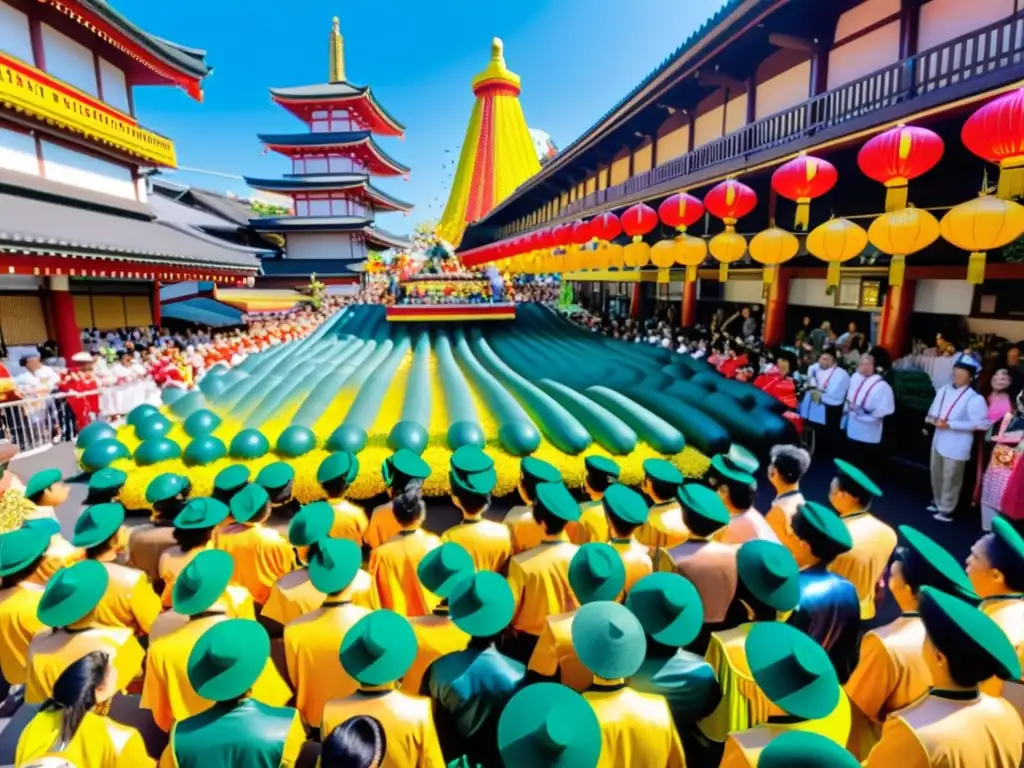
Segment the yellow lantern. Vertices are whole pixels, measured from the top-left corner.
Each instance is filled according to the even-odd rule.
[[[914,208],[905,208],[884,214],[873,221],[868,230],[869,240],[878,250],[892,257],[889,278],[890,284],[894,286],[902,286],[905,270],[905,257],[926,248],[938,239],[940,232],[939,223],[932,214],[925,210]]]
[[[817,258],[828,263],[827,274],[827,283],[831,288],[838,285],[841,272],[841,264],[854,258],[862,252],[868,243],[868,234],[861,226],[845,218],[832,219],[817,227],[807,236],[806,245],[808,252]]]
[[[799,242],[796,236],[789,232],[777,227],[772,227],[759,233],[752,238],[749,247],[750,253],[753,259],[764,266],[763,275],[763,284],[771,284],[774,280],[777,266],[792,259],[799,252]]]
[[[984,280],[986,260],[986,251],[1004,246],[1017,239],[1024,231],[1024,207],[1015,202],[986,195],[956,206],[947,212],[940,224],[941,235],[946,241],[959,248],[970,252],[967,279],[970,284],[981,284]]]
[[[719,273],[719,282],[725,282],[728,277],[728,265],[741,259],[745,254],[747,247],[746,239],[730,228],[712,238],[708,245],[711,255],[720,262]]]
[[[707,256],[708,248],[706,241],[700,238],[685,234],[681,234],[674,239],[675,246],[674,255],[675,263],[686,267],[686,282],[691,283],[697,280],[697,269]]]
[[[593,269],[600,270],[606,269],[608,266],[609,251],[606,243],[600,243],[588,252],[588,262]]]
[[[608,268],[613,268],[622,270],[625,264],[624,247],[618,244],[609,243],[604,250],[606,254]]]
[[[672,266],[675,261],[675,240],[660,240],[651,247],[650,252],[650,258],[652,263],[659,268],[667,268]]]

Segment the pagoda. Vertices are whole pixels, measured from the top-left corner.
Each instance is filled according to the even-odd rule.
[[[473,79],[472,88],[476,100],[462,147],[452,189],[438,228],[439,235],[454,245],[458,245],[468,224],[486,215],[527,179],[540,170],[540,163],[518,98],[521,92],[520,77],[507,69],[503,53],[503,42],[498,38],[493,38],[491,59],[486,69]]]
[[[343,39],[335,16],[330,37],[330,76],[327,84],[270,89],[271,99],[308,125],[308,133],[264,134],[257,136],[266,148],[289,157],[293,171],[278,179],[245,178],[246,184],[255,189],[287,196],[293,201],[292,215],[252,219],[251,226],[258,232],[283,238],[284,252],[282,258],[262,262],[265,276],[307,278],[313,272],[319,277],[355,278],[368,251],[410,247],[410,241],[375,227],[376,212],[410,211],[412,205],[391,196],[371,183],[372,177],[408,176],[409,169],[389,156],[376,142],[375,136],[404,137],[404,128],[378,103],[368,86],[355,86],[346,79]]]

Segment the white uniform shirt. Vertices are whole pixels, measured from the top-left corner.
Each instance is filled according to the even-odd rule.
[[[883,419],[894,412],[895,406],[893,390],[883,377],[877,374],[866,377],[856,371],[851,378],[846,400],[846,432],[849,439],[863,443],[877,444],[881,442],[883,427]]]
[[[928,413],[929,421],[945,420],[950,426],[946,429],[936,428],[931,449],[944,458],[952,460],[965,461],[969,459],[975,431],[986,429],[989,425],[987,419],[988,406],[984,397],[973,390],[970,386],[957,388],[950,384],[938,390]]]
[[[822,394],[820,402],[814,403],[811,390],[805,393],[800,410],[800,414],[803,418],[820,425],[826,424],[826,413],[825,406],[838,406],[843,404],[850,384],[850,377],[845,370],[836,365],[826,370],[821,369],[819,363],[815,363],[808,368],[808,375],[812,388],[820,390]]]

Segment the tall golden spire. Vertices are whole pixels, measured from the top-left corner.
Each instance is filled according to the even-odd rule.
[[[334,16],[330,42],[330,67],[329,82],[336,83],[345,81],[344,45],[342,36],[340,32],[340,23],[338,17]]]

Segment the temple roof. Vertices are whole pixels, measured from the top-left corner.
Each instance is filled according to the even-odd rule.
[[[252,188],[274,193],[281,193],[285,194],[309,191],[321,192],[359,190],[373,205],[375,209],[383,210],[406,211],[413,209],[413,204],[403,201],[388,194],[371,184],[366,174],[329,174],[327,175],[291,175],[276,179],[264,179],[244,177],[246,184]]]
[[[280,134],[258,134],[258,139],[269,148],[284,155],[292,157],[317,149],[344,149],[362,157],[366,162],[368,168],[376,175],[398,175],[408,173],[410,169],[390,157],[374,140],[371,131]]]
[[[369,130],[379,135],[396,136],[403,136],[405,127],[387,112],[374,97],[369,86],[357,86],[342,80],[341,82],[282,88],[270,88],[271,98],[308,124],[312,122],[311,113],[317,109],[334,108],[344,108],[354,113],[354,117]]]
[[[354,216],[335,216],[313,217],[288,216],[253,219],[250,225],[257,231],[279,233],[310,231],[321,232],[362,232],[371,243],[378,244],[385,248],[405,248],[412,244],[408,238],[389,233],[374,226],[369,218]]]

